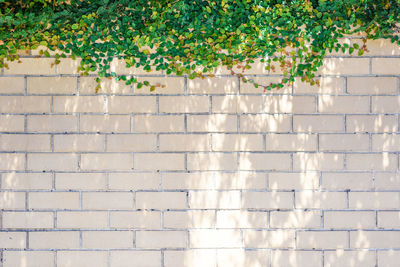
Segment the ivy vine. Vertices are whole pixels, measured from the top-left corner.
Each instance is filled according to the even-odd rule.
[[[114,58],[123,59],[128,67],[142,68],[146,71],[161,70],[168,75],[187,75],[190,80],[207,75],[212,76],[217,67],[227,68],[231,74],[266,90],[281,88],[287,83],[293,83],[296,76],[312,84],[318,83],[316,73],[328,52],[341,51],[362,55],[367,49],[365,45],[366,39],[386,38],[399,44],[400,0],[196,0],[0,0],[0,67],[8,68],[8,62],[19,60],[19,50],[32,50],[42,46],[48,48],[40,51],[41,56],[50,57],[49,51],[54,51],[55,64],[59,64],[61,58],[80,58],[79,73],[87,75],[91,72],[98,73],[97,83],[103,77],[114,77],[118,80],[124,80],[127,84],[136,83],[138,88],[149,86],[151,91],[163,85],[137,81],[135,77],[120,75],[111,71],[110,64]],[[274,72],[278,66],[283,73],[281,82],[262,85],[246,77],[246,71],[258,59],[265,63],[267,71]],[[342,44],[338,41],[346,34],[355,34],[363,32],[364,45],[354,45]]]

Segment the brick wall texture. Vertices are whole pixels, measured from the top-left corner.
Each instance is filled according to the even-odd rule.
[[[127,70],[116,60],[112,67],[118,72],[165,84],[166,88],[151,93],[146,89],[138,89],[110,80],[104,80],[102,90],[96,95],[94,77],[79,76],[76,72],[77,62],[65,60],[60,65],[52,66],[53,59],[36,59],[32,53],[23,57],[20,64],[14,63],[0,74],[0,206],[1,212],[0,247],[2,267],[269,267],[375,267],[400,266],[400,185],[399,162],[400,140],[399,122],[400,102],[400,48],[381,40],[367,42],[370,52],[361,57],[335,53],[329,55],[320,71],[321,87],[311,87],[298,81],[293,86],[266,93],[231,76],[223,69],[217,70],[217,78],[190,80],[184,77],[165,76],[161,73]],[[266,84],[279,78],[279,74],[268,74],[259,63],[249,71],[249,76]],[[361,42],[356,37],[349,37],[346,42]]]

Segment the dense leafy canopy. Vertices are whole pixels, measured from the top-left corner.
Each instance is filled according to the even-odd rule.
[[[0,0],[0,67],[7,67],[7,61],[19,60],[18,50],[26,50],[35,49],[40,45],[57,52],[54,57],[56,65],[64,57],[80,58],[80,73],[96,72],[101,77],[114,77],[125,80],[127,84],[138,83],[137,87],[150,86],[152,91],[161,85],[138,82],[134,77],[120,76],[110,70],[110,62],[115,58],[124,59],[127,67],[142,67],[145,71],[164,70],[166,74],[187,75],[191,79],[212,73],[218,67],[225,67],[246,82],[252,82],[257,87],[261,86],[268,90],[294,81],[294,77],[299,77],[308,82],[315,84],[315,73],[328,51],[341,50],[360,55],[366,50],[365,46],[341,44],[338,40],[346,34],[365,33],[367,38],[389,38],[400,45],[396,24],[400,21],[400,0],[198,0]],[[260,85],[244,76],[245,72],[258,57],[267,64],[266,69],[274,72],[276,65],[284,71],[281,83]],[[51,56],[47,50],[41,53],[45,56]]]

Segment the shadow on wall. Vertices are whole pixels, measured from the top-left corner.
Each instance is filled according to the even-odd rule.
[[[102,267],[109,261],[111,266],[219,267],[260,266],[374,266],[377,261],[384,266],[386,261],[397,256],[398,242],[398,224],[383,224],[398,219],[399,195],[391,186],[400,184],[397,169],[399,138],[394,134],[398,128],[396,111],[388,113],[378,96],[381,86],[370,86],[368,93],[359,93],[358,82],[352,80],[366,73],[350,64],[364,64],[365,58],[334,58],[328,58],[322,73],[321,88],[310,87],[301,83],[265,95],[248,85],[230,77],[188,81],[185,89],[184,79],[177,78],[162,92],[133,91],[131,87],[105,79],[100,95],[93,95],[95,86],[92,77],[80,77],[79,96],[53,96],[54,115],[27,114],[27,132],[11,127],[21,113],[0,115],[0,147],[1,195],[0,206],[3,210],[2,235],[18,234],[22,228],[32,233],[28,222],[21,223],[5,218],[4,214],[12,211],[55,212],[57,225],[49,232],[79,232],[83,239],[91,232],[129,235],[129,246],[123,247],[105,239],[89,248],[80,244],[74,249],[57,248],[57,267],[78,266],[87,261]],[[35,192],[81,194],[79,208],[34,208],[30,202]],[[61,214],[97,212],[110,219],[104,227],[89,224],[61,226]],[[52,266],[54,259],[53,247],[44,251],[3,251],[4,267],[10,267],[7,262],[18,261],[18,266],[29,267],[35,253],[52,256],[52,261],[44,266]],[[33,116],[70,116],[73,127],[57,127],[61,122],[57,119],[44,128],[34,126]],[[58,73],[73,74],[73,66],[66,63],[56,68]],[[25,239],[21,238],[12,248],[26,249]],[[35,147],[32,137],[41,136],[43,145]],[[393,76],[369,82],[388,82]],[[93,194],[99,197],[89,200]],[[275,79],[266,77],[254,79]]]

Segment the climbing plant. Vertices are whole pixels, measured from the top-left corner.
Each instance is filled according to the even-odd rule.
[[[19,50],[30,50],[45,47],[39,54],[46,57],[54,56],[55,64],[59,63],[61,58],[71,57],[80,59],[78,70],[83,76],[93,72],[98,74],[97,82],[103,77],[114,77],[118,80],[125,80],[127,84],[136,83],[138,88],[148,85],[152,91],[163,85],[137,81],[135,77],[120,75],[111,71],[110,64],[116,58],[124,60],[127,68],[133,67],[142,68],[146,71],[163,70],[166,74],[186,75],[191,79],[207,75],[212,76],[216,68],[221,67],[226,68],[245,82],[253,83],[255,87],[263,87],[266,91],[275,88],[282,88],[284,84],[293,82],[296,76],[311,84],[318,83],[315,74],[327,53],[335,50],[362,55],[367,49],[364,42],[368,39],[387,38],[400,45],[399,36],[400,0],[212,0],[0,0],[0,67],[8,68],[8,62],[19,60]],[[246,76],[246,72],[257,59],[261,59],[267,71],[274,72],[278,67],[283,73],[281,82],[269,84],[258,84]],[[340,38],[347,34],[363,33],[364,45],[340,43]]]

